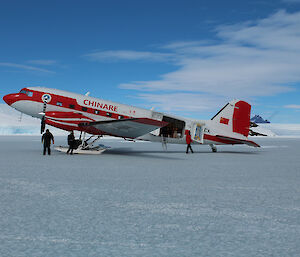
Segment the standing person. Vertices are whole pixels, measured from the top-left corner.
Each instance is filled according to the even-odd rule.
[[[189,150],[190,149],[193,154],[193,151],[191,145],[192,140],[191,137],[190,131],[188,131],[186,135],[186,141],[187,145],[186,154],[188,154]]]
[[[54,138],[52,134],[49,130],[48,128],[45,133],[43,135],[41,140],[43,144],[43,155],[47,154],[46,153],[47,148],[48,150],[48,155],[51,155],[51,148],[50,150],[51,140],[52,140],[53,145],[54,143]]]
[[[75,147],[75,138],[74,133],[72,130],[68,136],[68,142],[69,148],[67,152],[67,155],[70,151],[70,154],[73,154],[73,150]]]

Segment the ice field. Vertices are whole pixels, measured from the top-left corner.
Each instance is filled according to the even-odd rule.
[[[185,145],[168,145],[168,152],[163,151],[161,144],[142,142],[128,142],[120,140],[104,140],[100,143],[113,147],[101,155],[68,155],[53,151],[52,156],[43,156],[40,136],[0,136],[0,256],[131,256],[187,256],[300,256],[300,138],[253,138],[263,148],[257,149],[246,146],[218,146],[218,153],[211,153],[209,146],[193,146],[195,154],[185,155]],[[56,145],[65,144],[66,137],[55,137]]]

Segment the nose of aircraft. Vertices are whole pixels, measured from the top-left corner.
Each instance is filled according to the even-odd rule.
[[[16,94],[7,94],[9,95],[5,95],[3,98],[3,99],[8,105],[12,105],[13,103],[17,101],[17,99],[18,95]]]

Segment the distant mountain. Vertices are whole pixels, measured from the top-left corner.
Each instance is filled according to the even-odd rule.
[[[250,119],[251,122],[258,123],[270,123],[270,121],[266,120],[264,120],[260,115],[256,115]]]

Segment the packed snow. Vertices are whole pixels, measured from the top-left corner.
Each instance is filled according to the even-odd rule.
[[[300,256],[300,177],[299,138],[255,138],[256,142],[262,145],[260,149],[243,146],[226,146],[218,147],[218,153],[212,153],[208,146],[193,146],[195,153],[186,155],[184,145],[168,145],[168,151],[162,150],[161,144],[141,142],[129,142],[121,140],[102,140],[101,143],[112,147],[101,155],[68,155],[54,151],[51,156],[43,156],[39,136],[0,136],[0,239],[1,243],[0,256],[153,256]],[[65,144],[67,138],[55,136],[56,145]]]

